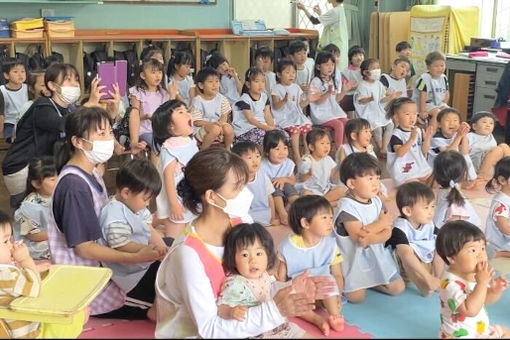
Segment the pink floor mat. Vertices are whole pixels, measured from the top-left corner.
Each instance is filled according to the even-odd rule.
[[[100,338],[105,339],[128,338],[154,338],[155,323],[144,320],[136,320],[132,321],[115,319],[102,319],[91,317],[89,321],[85,326],[83,331],[79,338],[84,339]],[[370,334],[362,334],[357,326],[347,325],[342,332],[331,331],[327,337],[322,334],[317,327],[307,322],[297,318],[290,318],[291,321],[297,324],[315,337],[320,338],[373,338]],[[325,312],[320,310],[320,314],[325,318]]]

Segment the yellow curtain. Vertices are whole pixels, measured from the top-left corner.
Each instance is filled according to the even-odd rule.
[[[470,44],[471,37],[477,37],[479,33],[478,31],[479,21],[479,8],[475,6],[467,6],[456,8],[452,7],[450,17],[450,32],[448,44],[448,52],[452,54],[456,54],[463,50],[465,46]]]

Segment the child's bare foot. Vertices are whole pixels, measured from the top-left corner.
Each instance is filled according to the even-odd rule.
[[[148,309],[147,314],[147,319],[149,319],[151,321],[156,322],[157,320],[157,315],[155,306],[152,306],[152,307]]]
[[[331,328],[336,331],[339,332],[343,331],[345,325],[345,321],[342,315],[330,315],[328,319],[328,322]]]

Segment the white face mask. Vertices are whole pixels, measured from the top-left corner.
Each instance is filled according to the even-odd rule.
[[[95,164],[105,163],[107,161],[112,157],[114,149],[114,140],[94,141],[90,141],[82,138],[82,140],[86,141],[92,144],[92,150],[88,151],[83,149],[82,150],[89,161]]]
[[[221,207],[213,203],[210,204],[221,209],[227,214],[228,214],[231,220],[235,220],[241,223],[252,223],[253,220],[249,214],[249,210],[253,199],[253,195],[246,185],[239,193],[237,196],[231,199],[226,199],[218,193],[215,193],[226,202],[225,207]]]
[[[61,93],[57,93],[59,97],[64,103],[68,104],[72,104],[76,102],[80,97],[81,95],[81,91],[80,87],[70,86],[61,86]]]
[[[381,75],[381,69],[374,69],[370,71],[370,76],[368,77],[372,80],[376,81],[380,79]]]

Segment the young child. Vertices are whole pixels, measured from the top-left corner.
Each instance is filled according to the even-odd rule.
[[[370,58],[362,62],[360,68],[363,79],[359,84],[353,98],[354,106],[359,117],[369,121],[376,144],[381,157],[385,158],[387,151],[387,146],[393,131],[393,124],[391,120],[386,117],[385,107],[388,102],[400,96],[400,92],[396,91],[392,92],[387,91],[385,87],[379,82],[381,71],[378,60]]]
[[[504,157],[496,163],[493,177],[486,185],[486,190],[490,193],[496,193],[489,209],[486,224],[485,233],[488,243],[487,249],[489,258],[498,257],[510,257],[510,226],[509,222],[510,196],[510,157]]]
[[[48,242],[47,228],[49,213],[51,196],[54,190],[57,177],[57,172],[53,157],[49,156],[42,156],[34,159],[29,163],[27,183],[26,196],[14,215],[14,225],[13,232],[16,240],[21,240],[26,244],[32,258],[37,259],[50,259],[50,252]]]
[[[484,305],[493,303],[499,300],[503,292],[508,286],[508,282],[503,276],[493,279],[494,269],[489,267],[485,249],[486,241],[484,234],[478,227],[466,221],[452,221],[444,225],[437,235],[436,244],[437,253],[449,267],[442,278],[439,291],[441,324],[439,334],[440,338],[462,337],[471,338],[508,338],[510,334],[506,326],[499,325],[491,325]]]
[[[227,276],[222,285],[220,294],[217,301],[218,309],[218,316],[224,319],[233,319],[243,322],[249,307],[256,306],[271,299],[271,285],[275,280],[274,276],[268,274],[267,270],[271,269],[275,265],[276,257],[272,236],[264,227],[257,223],[244,223],[233,228],[226,234],[223,258],[223,266]],[[285,322],[272,330],[259,334],[256,338],[301,338],[306,335],[305,331],[295,324],[290,322]]]
[[[2,69],[3,75],[7,82],[6,84],[0,86],[0,103],[2,104],[0,107],[0,127],[3,131],[3,136],[8,143],[12,142],[11,139],[14,135],[15,128],[17,121],[18,114],[23,105],[28,101],[28,89],[26,83],[25,85],[26,75],[25,64],[20,60],[16,59],[2,63]]]
[[[434,223],[437,228],[441,228],[448,221],[461,219],[466,220],[480,227],[481,223],[480,219],[470,202],[464,196],[460,190],[459,185],[467,177],[467,167],[465,157],[456,151],[450,150],[441,152],[434,160],[433,173],[433,177],[440,187],[437,196],[437,206],[434,217]]]
[[[469,142],[467,136],[470,129],[469,124],[461,121],[460,113],[455,108],[445,108],[438,113],[436,119],[432,118],[430,124],[434,128],[438,125],[439,131],[434,134],[430,143],[430,148],[428,152],[428,163],[433,168],[434,160],[440,152],[448,150],[453,150],[461,152],[465,159],[468,171],[467,180],[471,181],[468,187],[476,184],[474,181],[477,177],[475,168],[471,159],[469,156]]]
[[[393,223],[392,235],[387,242],[396,252],[398,262],[401,267],[400,273],[405,281],[414,283],[423,296],[428,296],[439,287],[440,280],[444,269],[444,263],[435,250],[435,242],[438,229],[432,223],[436,203],[434,193],[431,188],[421,182],[410,182],[401,185],[397,190],[396,201],[400,214]]]
[[[432,135],[434,131],[432,126],[429,127],[424,135],[422,135],[422,130],[416,126],[417,118],[417,107],[415,103],[412,99],[406,97],[402,97],[391,101],[387,107],[387,118],[392,119],[395,125],[395,127],[388,146],[388,152],[387,169],[396,186],[398,186],[406,182],[416,180],[425,182],[432,173],[432,169],[427,162],[426,156],[430,146]]]
[[[348,191],[345,197],[341,198],[334,217],[336,238],[344,258],[342,269],[344,280],[344,292],[349,302],[358,303],[364,301],[366,288],[373,288],[390,295],[399,295],[406,287],[400,275],[390,250],[385,247],[385,242],[390,238],[392,217],[385,209],[381,200],[378,196],[381,170],[376,158],[364,152],[359,152],[348,155],[341,165],[340,171],[341,181],[347,186]]]
[[[140,63],[143,64],[143,61],[147,59],[154,59],[158,61],[162,64],[165,65],[164,55],[163,54],[163,50],[157,46],[156,46],[151,43],[149,45],[144,48],[140,54]],[[168,75],[164,74],[163,84],[168,84]]]
[[[160,234],[146,221],[151,221],[151,214],[147,207],[151,199],[159,194],[161,187],[161,179],[155,167],[149,161],[135,158],[122,165],[116,176],[116,193],[103,208],[99,217],[103,236],[101,243],[113,249],[123,252],[135,252],[148,245],[153,245],[163,259],[167,248]],[[113,272],[112,279],[127,294],[137,287],[140,281],[155,277],[160,262],[122,263],[114,263],[102,261],[102,265],[111,268]],[[154,285],[150,285],[151,289],[145,292],[147,299],[143,301],[149,304],[153,303],[155,295]],[[147,316],[154,321],[156,314],[155,305],[149,308]]]
[[[340,295],[343,288],[342,263],[342,256],[335,239],[332,235],[333,227],[333,210],[327,199],[317,194],[298,198],[292,205],[289,212],[290,216],[290,225],[294,234],[285,239],[278,247],[278,254],[279,262],[277,278],[281,281],[288,281],[310,268],[312,276],[321,275],[330,276],[337,284],[331,295],[322,300],[328,315],[327,321],[313,310],[299,316],[303,319],[316,325],[325,336],[329,335],[330,329],[341,332],[344,328],[345,321],[341,314],[341,304]]]
[[[321,50],[323,51],[331,53],[335,58],[335,78],[338,87],[341,88],[341,84],[338,86],[338,84],[343,82],[341,69],[339,63],[340,65],[340,55],[341,51],[340,50],[335,44],[332,43],[327,45]]]
[[[16,120],[16,124],[30,107],[39,97],[43,96],[47,97],[52,96],[46,87],[44,80],[45,72],[41,70],[42,71],[36,71],[30,72],[27,79],[28,95],[28,101],[21,107]]]
[[[320,52],[317,56],[315,66],[315,76],[310,85],[310,106],[312,122],[316,125],[320,125],[324,127],[332,128],[334,132],[334,136],[335,148],[339,148],[343,144],[344,132],[344,128],[347,121],[347,115],[340,106],[338,102],[345,96],[346,92],[350,90],[353,85],[352,83],[346,83],[342,88],[336,86],[342,83],[335,80],[335,58],[330,52]]]
[[[232,147],[232,152],[240,156],[246,164],[248,168],[248,181],[247,186],[253,194],[253,199],[250,207],[249,214],[255,222],[262,224],[264,226],[279,225],[279,221],[276,216],[274,201],[272,194],[276,191],[270,179],[260,167],[262,157],[258,146],[252,142],[247,141],[237,143]]]
[[[263,149],[264,157],[261,164],[261,169],[271,180],[275,188],[273,195],[275,204],[275,209],[281,224],[288,225],[288,214],[285,208],[286,202],[291,203],[298,198],[298,192],[294,186],[295,182],[295,177],[294,172],[295,164],[292,160],[288,158],[288,142],[284,133],[280,130],[268,131],[264,137],[263,144]]]
[[[140,73],[135,85],[129,89],[130,101],[132,108],[129,117],[130,144],[133,153],[136,153],[144,149],[147,144],[151,149],[154,152],[153,133],[151,118],[156,109],[163,103],[176,96],[175,89],[172,92],[172,87],[165,88],[162,82],[164,65],[155,59],[147,59],[142,62]]]
[[[181,229],[187,223],[194,219],[194,215],[183,207],[181,198],[177,192],[177,186],[184,176],[183,169],[189,161],[198,150],[195,139],[189,137],[193,132],[193,123],[191,115],[188,111],[185,104],[179,100],[171,100],[161,105],[155,112],[152,119],[155,146],[160,158],[158,168],[163,184],[163,189],[156,198],[157,210],[157,217],[164,220],[166,232],[166,236],[172,236],[172,229]]]
[[[195,129],[195,138],[201,143],[201,149],[206,149],[216,140],[224,143],[226,149],[230,150],[233,141],[234,133],[233,129],[229,122],[230,114],[232,110],[229,102],[223,95],[219,93],[220,82],[219,75],[216,70],[210,67],[206,67],[198,72],[195,78],[198,90],[198,95],[193,98],[191,112]]]
[[[497,143],[492,133],[494,129],[496,119],[495,115],[487,111],[482,111],[474,114],[471,120],[471,126],[474,131],[467,134],[467,138],[469,145],[469,155],[472,161],[474,167],[478,174],[478,178],[485,181],[489,180],[493,171],[495,164],[504,157],[510,156],[510,147],[504,143],[497,144]]]
[[[358,85],[360,84],[363,79],[361,72],[360,67],[365,58],[365,52],[363,48],[356,45],[349,48],[348,54],[349,64],[348,68],[342,71],[342,74],[344,78],[343,82],[347,82],[349,81],[355,84],[354,87],[347,92],[348,95],[354,95]]]
[[[276,129],[273,117],[270,110],[270,102],[265,92],[265,79],[263,71],[257,68],[251,68],[247,70],[245,77],[246,81],[243,87],[243,93],[240,101],[237,102],[233,108],[233,124],[235,136],[235,142],[242,141],[251,141],[261,146],[266,132]]]
[[[303,110],[309,103],[300,87],[294,83],[296,75],[296,66],[290,59],[282,58],[278,64],[277,71],[277,77],[278,83],[272,88],[272,112],[276,125],[286,131],[290,134],[294,163],[298,164],[301,159],[300,146],[300,136],[306,137],[307,133],[312,129],[312,122],[304,115]]]
[[[308,96],[308,92],[312,78],[314,77],[314,69],[309,67],[311,65],[306,63],[307,59],[307,50],[306,46],[304,42],[299,40],[294,40],[289,45],[289,57],[292,62],[296,65],[297,72],[296,77],[294,81],[301,89],[305,97]]]
[[[418,104],[420,123],[424,124],[429,116],[434,117],[442,109],[448,107],[447,103],[450,97],[448,80],[444,72],[446,68],[445,56],[439,52],[430,52],[426,57],[425,61],[428,71],[421,75],[416,82],[412,98]]]
[[[384,73],[381,76],[380,81],[384,86],[387,90],[391,92],[396,91],[400,93],[400,97],[407,97],[407,90],[406,75],[408,74],[410,63],[408,59],[397,58],[394,61],[391,68],[391,72],[389,75]]]
[[[406,41],[402,41],[396,44],[395,50],[397,54],[397,58],[403,59],[407,59],[409,62],[409,68],[405,78],[406,79],[406,83],[416,74],[415,69],[413,65],[410,60],[410,58],[412,54],[412,48],[410,44]]]
[[[336,207],[340,198],[344,193],[344,189],[340,186],[332,184],[338,182],[339,177],[337,164],[329,155],[331,148],[331,143],[329,134],[323,128],[315,128],[306,136],[306,143],[311,155],[304,156],[309,164],[309,170],[305,173],[301,172],[307,169],[304,165],[305,158],[299,166],[300,171],[299,176],[299,182],[302,182],[302,195],[320,195],[327,199],[333,207]]]
[[[168,71],[169,83],[177,84],[178,89],[177,98],[189,106],[193,97],[196,95],[195,90],[195,85],[192,77],[190,73],[193,61],[192,59],[192,55],[185,51],[174,51],[168,65]]]
[[[254,56],[254,66],[260,69],[264,72],[265,78],[265,87],[266,95],[271,98],[272,89],[277,83],[276,75],[273,71],[273,53],[270,48],[266,46],[263,46],[256,49]]]
[[[239,102],[242,91],[243,85],[239,78],[235,68],[231,67],[227,59],[217,51],[207,57],[206,66],[213,67],[217,71],[220,76],[220,93],[226,97],[229,101],[232,107],[238,100]]]
[[[1,286],[0,293],[2,308],[8,308],[8,306],[15,298],[22,297],[38,297],[41,293],[41,279],[39,273],[39,269],[30,255],[26,245],[22,242],[13,242],[11,222],[8,215],[0,210],[0,282]],[[88,307],[87,311],[83,310],[78,313],[73,319],[72,323],[64,325],[58,324],[53,324],[11,319],[0,319],[2,326],[0,332],[4,338],[77,338],[83,330],[83,325],[87,322],[88,316]]]

